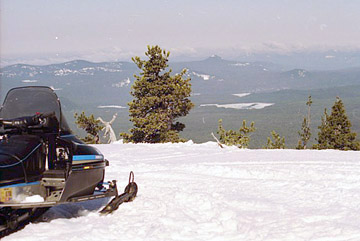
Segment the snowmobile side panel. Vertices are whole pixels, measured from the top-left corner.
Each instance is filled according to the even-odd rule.
[[[86,166],[77,170],[76,169],[71,171],[66,183],[64,190],[61,197],[60,202],[67,202],[70,198],[78,196],[84,196],[93,194],[95,189],[99,184],[103,182],[105,165],[103,165],[98,168],[85,168]]]
[[[74,155],[72,164],[75,165],[83,164],[87,163],[91,163],[95,162],[104,161],[104,156],[102,155]]]

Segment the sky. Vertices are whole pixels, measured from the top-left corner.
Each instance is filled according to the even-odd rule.
[[[93,61],[130,60],[132,56],[144,54],[147,45],[157,45],[168,50],[176,57],[186,56],[190,58],[198,58],[215,54],[231,58],[242,52],[256,52],[267,51],[278,52],[297,51],[305,49],[360,48],[360,1],[354,0],[221,0],[135,0],[129,1],[113,0],[0,0],[0,34],[1,63],[21,60],[31,62],[59,62],[69,59],[84,59]]]

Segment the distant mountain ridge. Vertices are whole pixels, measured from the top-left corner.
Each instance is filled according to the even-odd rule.
[[[247,92],[265,92],[283,89],[312,89],[321,88],[325,86],[330,87],[353,85],[360,84],[360,67],[356,67],[334,71],[309,71],[302,69],[287,70],[279,65],[267,62],[246,62],[225,60],[215,55],[201,61],[170,63],[173,73],[178,73],[184,68],[188,69],[187,75],[192,79],[193,93],[213,95]],[[135,64],[128,62],[105,62],[95,63],[83,60],[75,60],[68,62],[41,66],[22,64],[8,66],[1,69],[0,76],[2,83],[2,96],[9,89],[16,86],[39,85],[51,86],[60,91],[66,96],[72,96],[80,102],[91,103],[109,102],[101,104],[114,104],[122,104],[129,100],[130,86],[134,80],[133,75],[139,72]],[[125,100],[119,103],[119,96]]]
[[[280,53],[274,52],[256,53],[252,53],[240,54],[235,58],[242,61],[253,61],[262,60],[262,61],[275,63],[283,66],[289,69],[298,68],[306,69],[311,70],[328,70],[345,69],[360,66],[360,49],[329,49],[327,50],[303,50],[288,52]]]
[[[256,122],[257,130],[253,137],[252,147],[261,147],[272,129],[286,137],[288,147],[295,146],[297,142],[297,132],[300,128],[306,101],[308,95],[312,93],[314,102],[313,106],[314,116],[312,123],[314,132],[318,126],[323,109],[333,103],[335,96],[339,95],[343,99],[352,120],[354,129],[360,131],[360,98],[358,94],[360,90],[360,67],[353,67],[346,69],[322,71],[312,71],[302,68],[289,69],[283,66],[269,62],[234,61],[225,60],[215,55],[200,61],[178,62],[169,62],[173,74],[178,73],[184,68],[188,69],[187,76],[191,78],[192,90],[191,100],[195,103],[195,107],[184,120],[187,126],[183,134],[186,138],[199,142],[213,140],[209,133],[216,132],[218,119],[222,118],[227,128],[238,129],[243,119]],[[139,70],[134,63],[126,62],[103,62],[97,63],[81,60],[76,60],[63,63],[39,66],[35,65],[19,64],[3,67],[0,71],[0,99],[3,99],[8,90],[14,87],[40,85],[52,87],[60,98],[68,121],[75,131],[73,116],[74,112],[84,111],[110,120],[114,113],[118,113],[117,123],[113,124],[116,132],[125,131],[132,126],[129,122],[127,103],[133,98],[129,95],[134,79],[133,74],[139,74]]]

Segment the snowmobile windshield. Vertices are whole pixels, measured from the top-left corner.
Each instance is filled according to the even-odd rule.
[[[16,88],[10,90],[5,98],[4,103],[0,112],[0,118],[7,119],[12,119],[21,117],[26,116],[31,116],[37,113],[45,113],[54,112],[60,124],[60,129],[63,134],[67,134],[71,132],[66,121],[62,115],[60,102],[56,94],[51,88],[47,87],[22,87]]]

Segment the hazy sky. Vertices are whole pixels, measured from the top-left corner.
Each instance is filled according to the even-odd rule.
[[[176,56],[185,55],[191,57],[204,56],[214,53],[233,56],[242,51],[288,51],[309,48],[313,49],[326,48],[360,47],[360,1],[356,0],[220,0],[114,0],[1,0],[1,53],[2,61],[10,59],[45,59],[53,61],[69,58],[81,58],[95,61],[112,60],[129,60],[131,56],[138,55],[146,51],[146,45],[158,45],[169,50]]]

